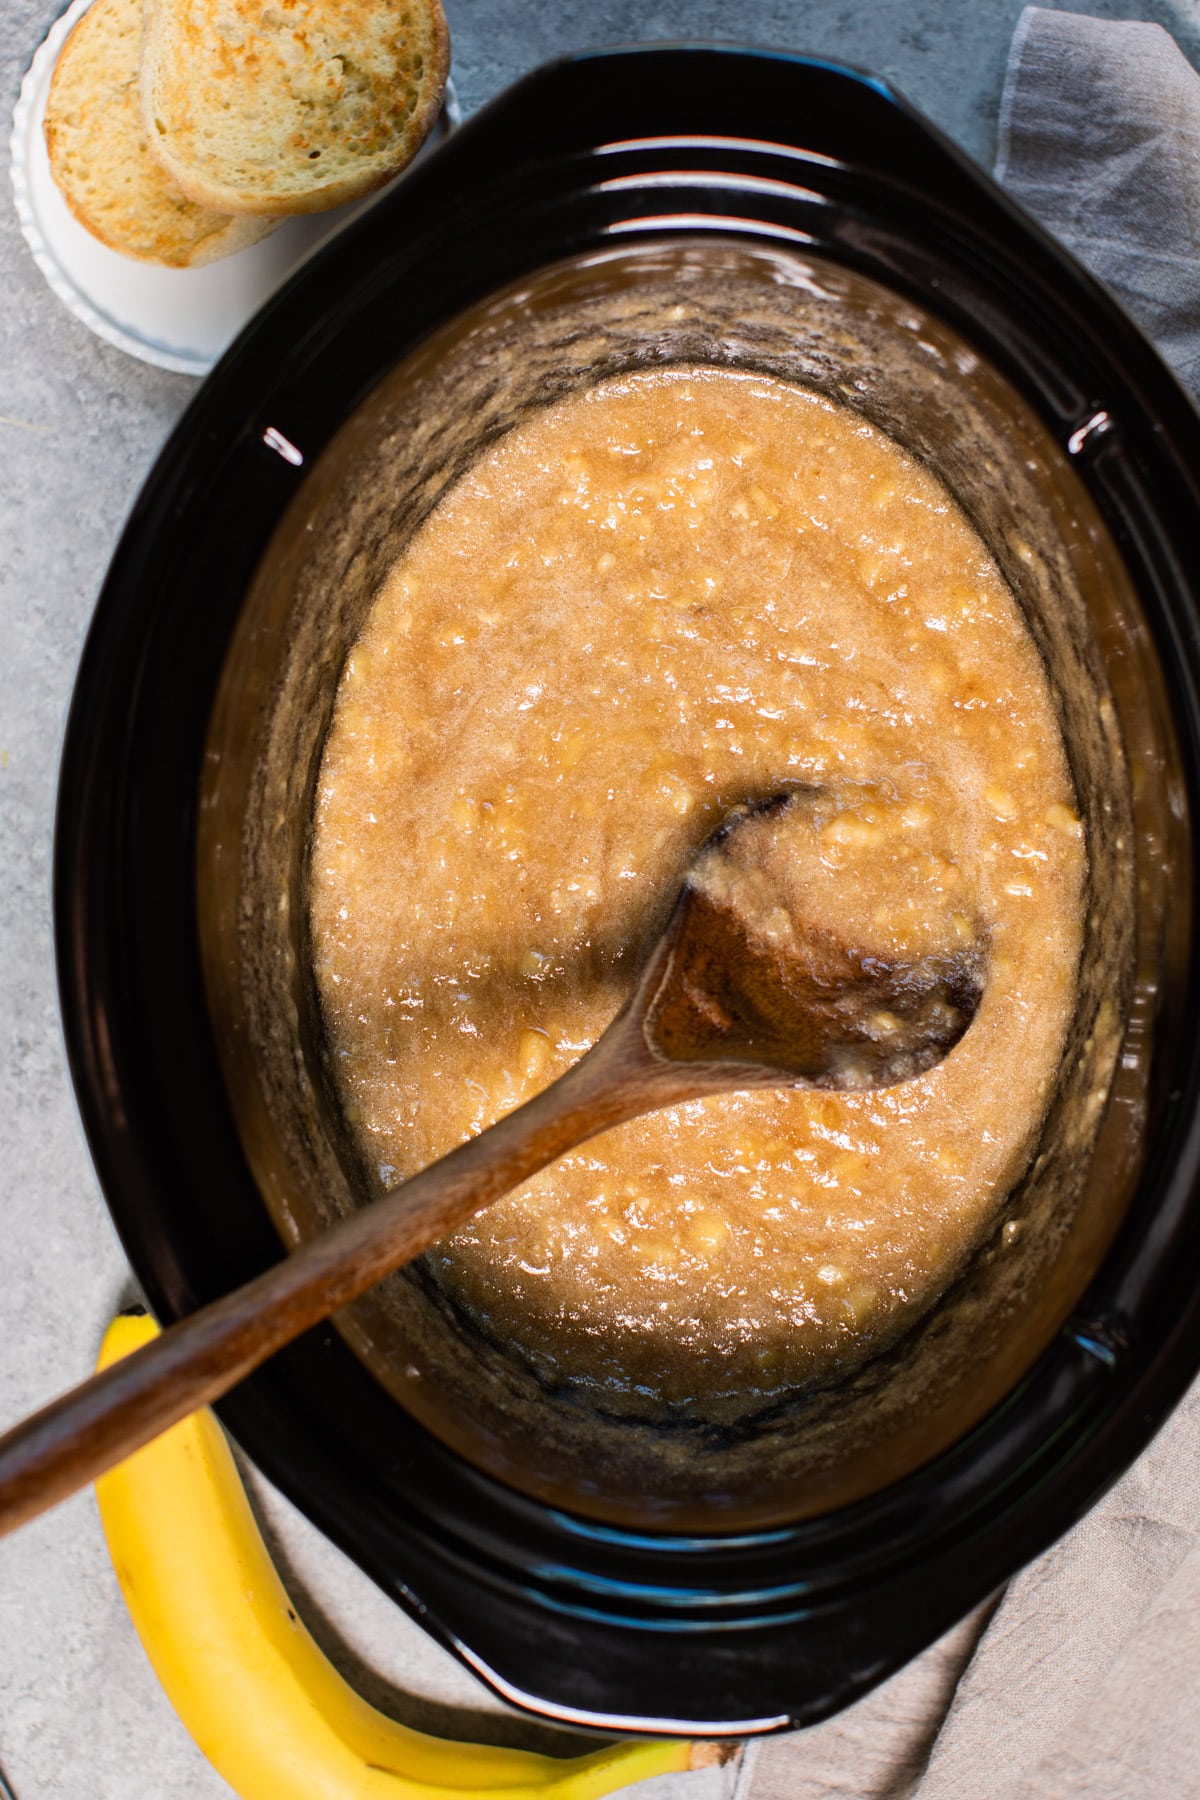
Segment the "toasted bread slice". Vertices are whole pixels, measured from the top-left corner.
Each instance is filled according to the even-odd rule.
[[[231,216],[194,203],[174,183],[150,153],[142,126],[139,89],[142,36],[141,0],[95,0],[68,36],[57,63],[47,102],[44,131],[53,178],[75,217],[98,241],[128,256],[173,267],[195,267],[233,253],[263,238],[279,221]]]
[[[147,0],[142,71],[143,122],[154,153],[178,185],[197,202],[232,213],[283,214],[321,211],[363,195],[387,181],[413,158],[438,115],[449,62],[449,37],[439,0]]]

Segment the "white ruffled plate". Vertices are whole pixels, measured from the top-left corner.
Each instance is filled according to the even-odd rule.
[[[75,219],[52,179],[43,130],[44,113],[54,67],[68,33],[93,0],[74,0],[37,51],[22,84],[14,115],[11,142],[12,181],[21,230],[45,279],[61,302],[96,335],[146,363],[194,376],[205,375],[246,322],[293,271],[316,248],[377,199],[378,195],[320,214],[290,218],[270,236],[235,255],[196,269],[170,269],[123,256],[99,242]],[[452,83],[447,83],[443,107],[428,143],[440,142],[460,121],[461,114]]]

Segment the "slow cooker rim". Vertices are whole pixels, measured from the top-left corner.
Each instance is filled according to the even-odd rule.
[[[168,445],[133,514],[97,612],[97,622],[86,650],[64,754],[56,860],[56,911],[64,1016],[72,1067],[94,1154],[118,1225],[134,1263],[157,1303],[156,1309],[169,1314],[187,1304],[188,1294],[170,1274],[164,1279],[163,1244],[155,1241],[153,1229],[127,1207],[123,1215],[120,1196],[129,1177],[112,1130],[112,1108],[121,1102],[121,1071],[105,1061],[103,1050],[105,1008],[101,982],[89,983],[75,959],[82,936],[95,927],[95,913],[88,908],[84,889],[80,883],[83,842],[89,823],[78,816],[80,765],[88,761],[88,744],[95,741],[89,730],[89,708],[94,715],[95,694],[89,699],[86,689],[89,680],[94,683],[97,672],[95,665],[104,661],[103,633],[112,631],[114,622],[106,616],[119,608],[119,589],[130,591],[151,575],[151,548],[156,531],[172,520],[176,523],[200,501],[197,493],[185,491],[189,476],[183,465],[189,440],[193,450],[215,440],[218,434],[210,414],[217,391],[215,386],[199,395]],[[265,1376],[248,1385],[261,1395],[264,1404],[252,1404],[248,1393],[233,1397],[223,1409],[240,1436],[267,1443],[278,1423],[270,1418],[273,1410]],[[260,319],[237,345],[224,366],[225,392],[229,391],[236,368],[244,415],[262,409],[244,405],[247,362],[265,344],[266,323]],[[1149,1373],[1158,1373],[1152,1405],[1160,1414],[1171,1404],[1183,1382],[1177,1368],[1173,1376],[1165,1364],[1169,1361],[1174,1366],[1177,1360],[1165,1346],[1153,1370],[1144,1374],[1138,1395],[1143,1407],[1149,1397],[1145,1385]],[[290,306],[294,312],[306,281],[335,266],[329,255],[295,282],[276,307]],[[1094,1498],[1098,1483],[1114,1477],[1111,1471],[1084,1485],[1086,1499],[1077,1492],[1062,1514],[1057,1530]],[[261,481],[274,485],[281,498],[287,498],[291,479],[284,470],[263,466]],[[595,56],[556,66],[526,80],[533,82],[553,78],[556,69],[581,67],[585,61],[603,72],[609,66]],[[282,1473],[287,1449],[280,1455],[255,1455],[273,1473]],[[626,56],[693,56],[699,52],[643,50],[619,53]],[[1188,1185],[1194,1184],[1197,1157],[1194,1129],[1191,1140]],[[1084,1366],[1098,1370],[1107,1365],[1085,1346],[1080,1353],[1087,1359]],[[337,1354],[336,1342],[328,1332],[322,1339],[322,1355]],[[360,246],[368,241],[369,218],[356,232]],[[253,449],[256,456],[261,454],[244,435],[234,449]],[[804,69],[817,66],[799,58],[788,58],[790,64]],[[1192,682],[1195,678],[1194,644],[1180,646],[1193,659]],[[755,1551],[764,1549],[764,1534],[753,1534]],[[1138,1436],[1138,1428],[1122,1434],[1126,1446]],[[338,1520],[324,1520],[327,1528],[336,1539]],[[1097,1376],[1109,1386],[1119,1370]],[[1195,746],[1191,743],[1190,772],[1195,780]],[[1115,1432],[1115,1414],[1111,1413],[1105,1438]],[[729,1550],[728,1543],[718,1538],[712,1548]],[[1196,1072],[1193,1067],[1188,1087],[1194,1093]],[[272,329],[278,329],[278,311],[273,307]],[[879,83],[871,83],[873,93],[886,92]],[[119,984],[119,976],[110,970],[108,980]],[[666,1547],[663,1539],[655,1539],[658,1551]],[[403,203],[403,193],[396,194],[397,209]],[[265,1238],[258,1247],[264,1251],[269,1248]],[[909,1645],[899,1660],[918,1645]],[[571,1531],[577,1536],[577,1522],[572,1522]],[[728,1726],[728,1719],[720,1720],[722,1730]],[[578,1611],[578,1623],[583,1624],[582,1610]],[[1110,1348],[1110,1352],[1119,1363],[1119,1355]],[[519,96],[527,83],[513,93]],[[1189,621],[1194,635],[1195,618]],[[287,1478],[280,1483],[288,1490]],[[783,1715],[771,1722],[782,1723]],[[603,74],[606,84],[612,75]],[[830,74],[829,65],[820,65]],[[864,78],[849,76],[855,82]]]

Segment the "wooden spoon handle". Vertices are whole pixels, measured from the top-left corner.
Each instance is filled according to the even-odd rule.
[[[619,1030],[610,1029],[591,1052],[542,1093],[410,1180],[328,1230],[247,1284],[174,1325],[142,1349],[86,1381],[0,1437],[0,1536],[11,1531],[95,1478],[196,1409],[218,1398],[280,1348],[413,1258],[561,1154],[600,1130],[669,1102],[672,1077],[651,1075]]]

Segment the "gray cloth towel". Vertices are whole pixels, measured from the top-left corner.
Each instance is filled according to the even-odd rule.
[[[1200,1800],[1200,1384],[1132,1470],[1078,1527],[992,1601],[880,1689],[824,1726],[750,1747],[738,1784],[738,1800],[1126,1800]],[[1029,7],[1014,36],[1001,115],[997,178],[1108,286],[1156,343],[1194,394],[1200,395],[1200,78],[1165,31],[1155,24],[1107,21]]]
[[[1200,395],[1200,77],[1161,25],[1107,20],[1027,7],[1014,36],[1001,112],[996,177],[1113,292],[1150,336],[1193,394]]]

